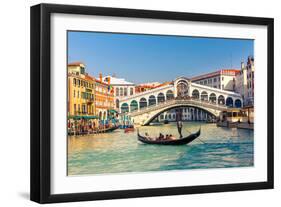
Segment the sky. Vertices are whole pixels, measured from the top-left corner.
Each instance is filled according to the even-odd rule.
[[[254,40],[238,39],[208,38],[203,38],[183,36],[152,35],[109,33],[68,31],[68,63],[80,61],[84,63],[86,67],[86,72],[96,77],[101,73],[104,75],[114,75],[119,78],[124,78],[128,81],[135,83],[156,82],[160,82],[171,81],[180,76],[191,77],[198,75],[223,69],[235,68],[240,69],[241,61],[246,61],[247,57],[254,54]]]

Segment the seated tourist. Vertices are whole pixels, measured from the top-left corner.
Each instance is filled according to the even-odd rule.
[[[171,135],[173,134],[170,134],[169,137],[170,140],[174,140],[176,138]]]
[[[159,133],[159,135],[158,140],[162,140],[164,137],[165,136],[161,133]]]

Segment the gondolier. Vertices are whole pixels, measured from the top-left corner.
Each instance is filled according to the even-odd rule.
[[[180,138],[184,137],[182,135],[182,129],[183,125],[182,120],[182,110],[180,109],[178,109],[176,115],[176,119],[178,132],[180,136]]]
[[[182,125],[183,127],[182,121],[177,121],[177,124],[178,132],[180,136],[180,138],[184,137],[182,135]]]

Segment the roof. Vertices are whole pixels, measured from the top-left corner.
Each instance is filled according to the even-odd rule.
[[[94,80],[96,79],[94,77],[87,74],[85,76],[86,81],[87,80],[95,81]]]
[[[81,64],[84,65],[84,63],[82,62],[71,62],[73,63],[69,63],[68,66],[80,66]]]
[[[155,86],[147,85],[137,85],[136,88],[155,88]]]
[[[231,75],[235,76],[236,74],[240,72],[240,70],[238,69],[221,69],[219,70],[218,70],[214,72],[207,73],[202,75],[196,76],[191,78],[192,81],[195,81],[204,79],[220,75]]]
[[[99,79],[95,79],[95,82],[105,85],[109,85],[108,84],[107,82],[100,81]]]
[[[147,87],[145,86],[150,87],[155,87],[161,84],[162,83],[156,82],[149,82],[145,83],[141,83],[137,85],[140,86],[144,86]]]
[[[134,83],[126,81],[125,79],[121,78],[111,77],[113,76],[105,76],[103,79],[104,82],[107,82],[107,79],[110,77],[110,85],[135,85]]]
[[[241,71],[242,70],[236,69],[223,69],[222,68],[221,73],[224,74],[234,73],[234,75],[235,75]]]
[[[170,82],[165,82],[160,84],[156,86],[155,87],[155,88],[162,87],[163,86],[172,84],[171,80]]]

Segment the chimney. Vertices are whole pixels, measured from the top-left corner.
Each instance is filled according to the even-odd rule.
[[[102,73],[99,73],[99,79],[101,83],[102,81]]]

